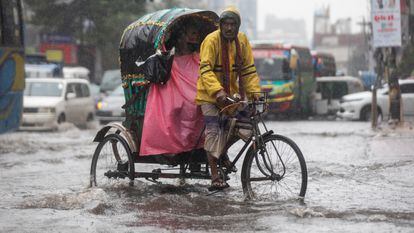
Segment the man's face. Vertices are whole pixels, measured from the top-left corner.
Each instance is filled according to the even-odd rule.
[[[220,29],[223,36],[225,38],[229,40],[232,40],[236,38],[238,30],[238,26],[236,20],[231,18],[226,18],[228,19],[224,19],[220,24]]]

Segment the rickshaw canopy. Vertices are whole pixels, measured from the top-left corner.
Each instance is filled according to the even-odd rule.
[[[120,64],[122,77],[137,77],[142,74],[135,62],[145,61],[147,58],[155,53],[157,49],[164,51],[170,50],[174,45],[173,39],[175,30],[178,30],[180,26],[179,22],[186,18],[193,18],[201,32],[201,38],[203,38],[209,33],[213,31],[217,28],[218,16],[215,12],[203,10],[183,8],[173,8],[158,11],[142,16],[141,18],[127,26],[123,33],[120,43]]]

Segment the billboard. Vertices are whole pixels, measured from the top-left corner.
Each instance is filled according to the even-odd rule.
[[[400,0],[371,0],[371,15],[372,19],[373,39],[373,47],[397,47],[401,46],[401,21]]]
[[[64,64],[70,65],[74,65],[78,64],[78,55],[77,57],[78,48],[76,44],[68,43],[50,43],[42,42],[40,45],[40,52],[45,53],[47,56],[51,61],[60,62],[64,61]]]

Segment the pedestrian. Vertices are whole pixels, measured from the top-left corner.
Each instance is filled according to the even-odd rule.
[[[241,99],[252,98],[248,93],[259,92],[260,90],[259,78],[257,74],[250,44],[245,34],[239,31],[241,20],[240,14],[235,7],[228,7],[221,13],[219,21],[219,29],[206,36],[201,45],[200,52],[200,62],[199,77],[197,83],[197,88],[196,103],[201,106],[203,116],[206,127],[204,148],[207,154],[209,164],[211,168],[211,185],[210,190],[228,188],[227,182],[219,177],[217,167],[217,162],[220,157],[225,154],[226,140],[224,128],[219,116],[222,108],[230,104],[227,98],[236,95]],[[229,159],[224,164],[229,166]]]

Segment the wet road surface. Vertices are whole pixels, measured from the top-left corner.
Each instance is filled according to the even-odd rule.
[[[283,202],[245,201],[240,181],[241,161],[237,164],[239,172],[230,175],[230,189],[211,195],[207,190],[209,180],[186,180],[186,184],[179,184],[178,180],[162,180],[162,185],[142,180],[136,180],[134,186],[130,187],[127,182],[119,181],[106,188],[89,188],[89,172],[92,155],[97,144],[92,142],[97,129],[80,130],[67,124],[56,132],[16,132],[0,136],[0,232],[414,232],[414,132],[413,128],[372,130],[369,123],[336,121],[296,121],[292,122],[269,122],[268,127],[280,134],[290,137],[299,145],[305,157],[308,168],[308,187],[304,203],[297,201]]]

